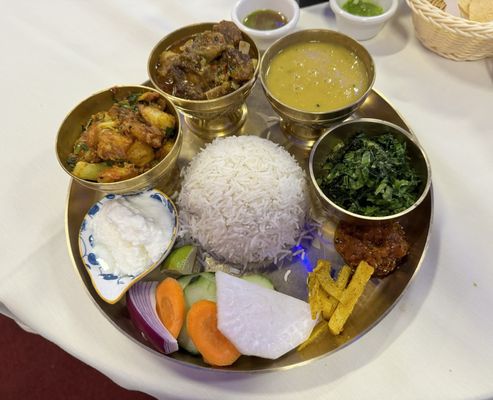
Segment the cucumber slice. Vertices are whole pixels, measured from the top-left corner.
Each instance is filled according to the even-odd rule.
[[[199,274],[199,276],[215,283],[215,273],[213,272],[203,272]]]
[[[205,278],[209,280],[214,281],[215,277],[213,273],[207,272],[202,272],[204,273],[200,273],[188,275],[184,275],[177,279],[180,284],[181,285],[183,290],[191,283],[197,280],[201,277]]]
[[[178,343],[179,346],[187,351],[192,354],[197,355],[199,354],[199,352],[191,339],[188,334],[186,321],[185,319],[185,323],[180,331],[179,335],[177,339]]]
[[[210,273],[202,273],[197,276],[185,287],[184,292],[186,306],[187,312],[191,305],[200,300],[206,299],[207,300],[216,301],[216,287],[215,278],[214,274]]]
[[[260,286],[270,289],[274,290],[274,286],[270,280],[270,279],[264,276],[265,275],[255,274],[249,274],[241,277],[243,279],[249,282],[254,283]]]
[[[181,286],[183,290],[188,286],[188,284],[196,277],[193,275],[185,275],[177,279],[178,282]]]
[[[184,290],[186,311],[187,313],[192,304],[200,300],[206,299],[207,300],[216,301],[216,292],[215,273],[204,272],[196,275],[185,276],[177,280],[183,285],[185,283]],[[186,323],[183,326],[177,339],[180,347],[193,354],[199,354],[198,350],[191,339],[188,334]]]

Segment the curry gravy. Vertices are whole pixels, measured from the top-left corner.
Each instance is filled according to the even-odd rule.
[[[291,45],[273,57],[266,75],[266,85],[274,97],[279,101],[289,106],[300,110],[312,112],[325,112],[344,107],[354,102],[364,94],[369,84],[368,74],[364,64],[356,54],[341,45],[321,42],[311,42]]]

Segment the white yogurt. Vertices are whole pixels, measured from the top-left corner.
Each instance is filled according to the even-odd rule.
[[[117,275],[137,275],[151,265],[157,262],[168,246],[172,237],[173,227],[173,220],[171,215],[160,202],[149,197],[136,195],[128,197],[122,197],[103,203],[98,213],[91,220],[88,228],[92,230],[94,241],[93,251],[99,264],[105,272]]]

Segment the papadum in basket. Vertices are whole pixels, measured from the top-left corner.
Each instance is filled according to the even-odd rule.
[[[482,58],[493,57],[493,22],[486,23],[482,23],[455,16],[445,12],[446,3],[442,0],[406,0],[412,11],[412,17],[417,37],[425,47],[442,56],[450,59],[460,61],[484,59]]]

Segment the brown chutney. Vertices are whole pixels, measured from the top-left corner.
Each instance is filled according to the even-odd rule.
[[[404,230],[398,222],[391,222],[359,225],[341,221],[338,225],[335,234],[334,241],[336,250],[348,265],[354,270],[362,259],[375,268],[374,276],[383,277],[391,273],[408,253],[409,249],[409,245],[406,240]]]

